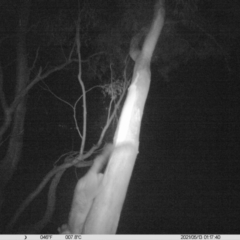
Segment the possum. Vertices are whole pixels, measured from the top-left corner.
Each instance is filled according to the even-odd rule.
[[[58,230],[60,234],[81,233],[86,219],[91,207],[94,200],[97,195],[101,190],[103,175],[102,170],[106,165],[113,150],[113,144],[107,144],[101,154],[95,158],[93,164],[88,171],[78,182],[75,188],[74,194],[71,211],[70,210],[69,220],[68,224],[63,224]]]

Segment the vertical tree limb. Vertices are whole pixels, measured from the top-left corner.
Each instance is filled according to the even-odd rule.
[[[101,190],[93,201],[92,205],[86,219],[82,232],[76,232],[74,233],[93,234],[112,234],[116,233],[118,224],[120,217],[122,208],[133,169],[138,152],[140,128],[144,107],[148,93],[151,79],[150,64],[151,58],[164,23],[165,12],[162,3],[164,1],[159,1],[155,10],[155,16],[151,27],[143,45],[143,48],[136,60],[134,70],[132,83],[129,88],[126,100],[124,104],[122,112],[114,138],[114,148],[105,172],[103,176]],[[81,193],[78,197],[76,194],[72,208],[77,204],[81,203]],[[77,207],[75,211],[79,211]],[[88,191],[86,189],[82,191]],[[80,179],[80,184],[82,179]]]

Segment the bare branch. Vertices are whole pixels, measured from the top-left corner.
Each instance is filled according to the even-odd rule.
[[[42,87],[44,90],[47,90],[55,97],[60,101],[71,107],[73,110],[73,107],[70,103],[59,97],[54,93],[44,81],[42,81],[43,83],[46,87],[46,89],[45,89]]]
[[[78,103],[82,97],[84,95],[81,95],[77,100],[74,105],[74,115],[73,116],[76,128],[77,131],[81,139],[83,138],[83,134],[82,136],[81,131],[79,128],[76,114],[77,114],[76,108]]]
[[[63,163],[63,164],[59,166],[54,168],[50,171],[47,174],[39,185],[23,202],[17,210],[13,217],[8,224],[6,228],[7,232],[10,232],[19,217],[22,213],[27,207],[43,189],[51,178],[56,174],[61,171],[65,171],[68,168],[72,166],[78,162],[75,157],[75,159],[71,162]],[[86,162],[82,161],[90,156],[93,153],[89,151],[88,153],[81,157],[81,163],[78,164],[79,167],[86,167],[91,165],[93,161],[88,161]]]
[[[59,174],[59,175],[54,178],[55,183],[52,182],[51,188],[48,195],[49,197],[51,191],[51,195],[55,193],[57,185],[57,180],[60,175],[62,175],[65,170],[73,166],[78,167],[87,167],[92,165],[93,161],[83,161],[88,158],[99,148],[102,143],[103,138],[115,115],[118,108],[122,101],[127,89],[128,84],[125,84],[125,88],[124,88],[120,97],[110,117],[108,117],[105,125],[102,131],[97,144],[92,147],[86,154],[77,154],[77,152],[70,152],[66,157],[64,163],[59,166],[55,166],[44,178],[37,188],[27,197],[17,210],[15,214],[8,224],[7,229],[8,233],[11,230],[21,214],[28,206],[38,195],[43,189],[51,178],[56,174]],[[54,210],[55,199],[54,202],[48,202],[48,207],[45,214],[45,218],[35,225],[34,224],[34,229],[38,229],[44,225],[51,215]],[[92,90],[97,87],[102,87],[100,86],[94,86],[86,91],[86,93]],[[77,103],[82,96],[76,101],[74,108],[75,108]],[[62,155],[57,161],[63,156]]]
[[[6,101],[5,95],[3,91],[3,80],[2,67],[0,63],[0,97],[1,105],[5,113],[8,108]]]
[[[56,196],[56,190],[59,182],[62,176],[66,169],[59,171],[54,177],[51,182],[48,193],[48,198],[47,207],[44,215],[43,218],[32,227],[32,232],[34,232],[34,234],[40,233],[45,226],[49,223],[55,210]]]
[[[11,105],[11,111],[13,112],[19,103],[25,96],[34,85],[40,81],[46,78],[52,74],[60,70],[61,70],[68,65],[74,61],[70,59],[62,64],[59,65],[53,68],[46,72],[47,73],[42,74],[42,69],[40,68],[38,73],[34,79],[30,81],[29,85],[19,93],[17,97],[16,97],[14,101]]]
[[[76,38],[77,52],[79,64],[78,65],[79,72],[78,75],[78,80],[80,84],[82,90],[83,104],[83,119],[82,140],[80,150],[80,156],[82,155],[85,147],[86,138],[87,122],[87,110],[86,97],[86,93],[84,84],[81,77],[82,77],[82,73],[81,58],[81,53],[80,46],[81,48],[80,33],[80,16],[79,16],[76,28]]]
[[[75,48],[76,43],[75,40],[69,55],[68,60],[71,60],[72,58],[73,53]]]
[[[3,79],[2,68],[0,64],[0,96],[1,106],[3,110],[3,123],[0,129],[0,142],[2,139],[3,134],[7,131],[7,130],[11,122],[11,116],[9,112],[9,106],[8,108],[4,92],[3,91]]]
[[[81,60],[82,63],[89,62],[90,58],[92,58],[98,55],[103,54],[107,54],[105,52],[101,51],[102,52],[95,53],[91,55],[86,59],[85,60]]]
[[[38,47],[35,58],[33,62],[32,67],[31,66],[30,71],[32,71],[34,69],[36,62],[38,59],[39,51],[40,47]]]

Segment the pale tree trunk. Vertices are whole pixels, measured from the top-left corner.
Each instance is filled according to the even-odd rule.
[[[14,112],[14,115],[12,121],[12,127],[7,151],[5,156],[1,162],[0,167],[0,197],[2,202],[4,198],[4,190],[6,186],[11,179],[15,171],[20,159],[22,150],[24,129],[24,124],[26,109],[26,95],[19,103]],[[16,42],[17,40],[17,50],[16,73],[16,78],[15,97],[26,87],[29,79],[29,72],[27,56],[26,45],[26,38],[30,5],[30,0],[23,0],[20,7],[19,14],[19,20],[18,24]]]
[[[75,190],[74,198],[70,214],[67,232],[89,234],[112,234],[116,233],[122,209],[132,172],[138,152],[140,128],[145,103],[148,93],[151,79],[150,64],[153,52],[164,23],[165,12],[164,10],[163,1],[159,1],[156,5],[155,14],[152,25],[146,38],[142,49],[139,53],[135,60],[135,64],[132,82],[129,88],[127,96],[114,138],[114,148],[102,179],[100,173],[97,177],[93,175],[93,170],[90,169],[88,174],[83,178],[85,180],[80,179]],[[90,208],[86,202],[87,190],[83,188],[97,178],[101,180],[101,189],[92,202]],[[82,219],[81,215],[84,211],[85,219]],[[86,215],[86,205],[89,210]]]

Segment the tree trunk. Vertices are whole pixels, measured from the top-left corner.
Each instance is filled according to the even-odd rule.
[[[4,197],[4,190],[6,186],[11,179],[15,171],[20,159],[22,150],[24,129],[24,124],[26,109],[26,97],[24,97],[15,110],[14,115],[12,122],[12,127],[7,151],[5,156],[0,165],[0,194],[1,202],[3,202]],[[20,7],[19,14],[19,23],[18,23],[16,44],[17,48],[16,76],[15,97],[25,88],[29,79],[29,73],[27,56],[26,45],[26,38],[30,5],[30,0],[23,0]]]
[[[129,88],[128,92],[114,138],[114,149],[102,178],[102,186],[101,190],[96,196],[92,203],[91,207],[85,220],[84,224],[77,220],[81,219],[81,212],[83,212],[83,206],[82,206],[84,193],[76,191],[74,198],[72,209],[75,210],[70,212],[70,229],[79,229],[76,227],[72,227],[71,225],[77,226],[83,225],[83,228],[79,226],[80,232],[76,232],[74,233],[93,234],[112,234],[116,233],[122,209],[132,172],[138,152],[140,128],[145,104],[149,89],[151,77],[150,64],[153,52],[164,23],[164,19],[165,13],[164,8],[161,4],[160,0],[156,6],[154,19],[152,25],[146,38],[142,49],[136,58],[132,82]],[[78,185],[81,185],[81,180],[80,178]]]

